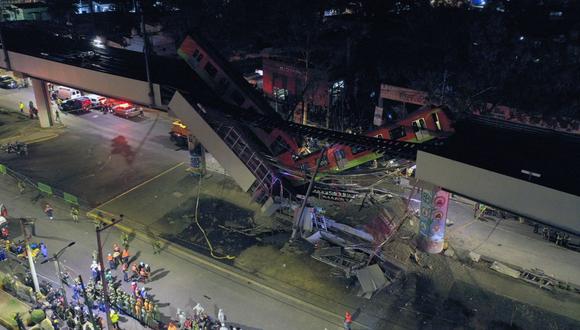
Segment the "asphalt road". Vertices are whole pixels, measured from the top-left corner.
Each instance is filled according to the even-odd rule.
[[[134,186],[181,162],[187,162],[189,157],[187,151],[179,149],[169,139],[172,119],[164,113],[156,111],[145,111],[145,118],[124,119],[110,114],[104,115],[98,111],[82,114],[62,114],[61,119],[67,128],[63,134],[56,139],[29,146],[29,157],[25,159],[5,154],[0,155],[0,161],[18,172],[83,198],[96,205]],[[26,104],[30,96],[30,88],[20,90],[0,90],[0,107],[16,108],[19,100],[23,99]]]
[[[267,293],[252,285],[231,277],[206,266],[192,263],[188,259],[173,253],[166,249],[159,255],[152,255],[152,246],[136,238],[130,242],[130,250],[137,260],[151,264],[153,281],[145,285],[160,303],[162,314],[175,318],[177,308],[188,311],[199,302],[213,315],[222,307],[231,323],[247,329],[341,329],[340,317],[321,313],[282,296],[275,295],[271,292]],[[36,218],[36,240],[43,240],[47,245],[49,253],[53,253],[71,241],[76,241],[76,245],[68,249],[61,259],[63,266],[74,276],[81,274],[87,280],[90,276],[90,263],[92,251],[96,248],[96,241],[92,222],[83,218],[80,224],[74,224],[70,218],[66,205],[55,202],[51,202],[55,210],[55,220],[50,223],[42,211],[43,200],[31,202],[36,193],[30,192],[20,196],[10,177],[1,177],[0,200],[8,206],[11,217],[27,217]],[[119,241],[119,230],[112,228],[103,235],[105,252],[112,250],[112,244]],[[37,264],[37,268],[42,278],[56,279],[55,270],[53,263]],[[18,226],[15,220],[10,220],[12,233],[19,233]]]

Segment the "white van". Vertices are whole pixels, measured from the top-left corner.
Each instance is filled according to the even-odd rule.
[[[78,90],[63,86],[59,86],[56,91],[56,95],[59,99],[63,100],[67,100],[76,98],[81,96],[81,92]]]

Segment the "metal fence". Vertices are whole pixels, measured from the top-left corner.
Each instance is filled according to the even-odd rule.
[[[73,205],[75,205],[80,208],[88,209],[92,206],[88,201],[70,193],[61,190],[46,183],[35,180],[18,172],[11,169],[4,164],[0,164],[0,175],[6,175],[12,177],[15,181],[15,183],[21,191],[24,191],[27,187],[37,191],[41,195],[51,197],[55,197],[61,199],[67,203]]]

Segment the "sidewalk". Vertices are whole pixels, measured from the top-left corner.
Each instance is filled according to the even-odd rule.
[[[63,132],[63,127],[60,125],[50,128],[41,128],[37,119],[30,119],[25,115],[18,113],[18,111],[13,109],[9,110],[1,109],[0,112],[0,134],[0,144],[3,144],[17,141],[29,144],[45,141],[56,137]]]
[[[10,326],[12,328],[17,328],[17,324],[14,318],[15,314],[19,312],[22,317],[25,322],[25,318],[31,308],[29,305],[21,301],[7,293],[1,290],[0,291],[0,329],[2,325],[6,326]]]
[[[580,253],[560,247],[550,242],[543,240],[541,236],[533,233],[533,227],[526,224],[521,224],[514,220],[502,220],[498,222],[487,220],[475,220],[473,216],[473,206],[461,199],[457,201],[451,200],[447,216],[452,225],[447,228],[446,237],[453,248],[467,252],[472,251],[495,260],[529,270],[536,268],[541,269],[547,274],[560,280],[580,286]],[[418,210],[420,196],[416,193],[410,205]]]

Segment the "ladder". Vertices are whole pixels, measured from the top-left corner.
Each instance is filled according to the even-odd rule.
[[[275,176],[271,170],[261,158],[259,153],[255,152],[256,148],[250,145],[237,128],[222,123],[215,127],[215,132],[219,135],[226,144],[246,166],[252,173],[256,179],[250,188],[254,200],[259,204],[263,204],[272,193],[272,187],[274,183]]]
[[[552,290],[554,286],[554,282],[553,279],[547,276],[542,273],[537,273],[530,271],[523,270],[519,277],[526,282],[538,285],[541,288],[548,290]]]

